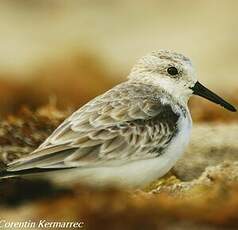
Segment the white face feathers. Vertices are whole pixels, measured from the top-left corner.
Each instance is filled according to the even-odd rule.
[[[178,101],[183,104],[187,104],[189,97],[194,93],[191,89],[196,83],[197,81],[194,69],[190,60],[184,56],[180,54],[171,51],[159,50],[143,57],[137,63],[133,68],[129,76],[129,79],[138,81],[143,83],[150,84],[157,86],[161,88],[173,96]]]

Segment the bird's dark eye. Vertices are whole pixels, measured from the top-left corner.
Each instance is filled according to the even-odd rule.
[[[169,67],[167,70],[168,74],[172,75],[173,76],[178,74],[178,72],[177,68],[173,67]]]

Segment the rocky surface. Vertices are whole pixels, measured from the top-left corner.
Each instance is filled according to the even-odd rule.
[[[49,181],[41,180],[7,179],[0,181],[0,217],[9,220],[19,221],[47,219],[57,221],[61,220],[84,221],[86,229],[190,229],[238,229],[238,144],[237,140],[238,127],[236,123],[225,124],[215,123],[195,124],[190,145],[186,153],[169,174],[155,182],[143,190],[129,191],[124,188],[95,188],[84,185],[76,184],[70,189],[55,186]],[[47,106],[32,112],[25,108],[16,115],[8,117],[0,123],[0,146],[1,166],[23,154],[27,154],[39,145],[69,113],[69,111],[60,111],[51,106]]]
[[[209,123],[203,123],[201,124],[195,124],[193,128],[190,144],[186,152],[183,157],[179,160],[173,170],[176,176],[182,180],[187,181],[198,178],[204,171],[206,167],[221,164],[225,161],[238,161],[238,124],[236,123],[227,124]]]

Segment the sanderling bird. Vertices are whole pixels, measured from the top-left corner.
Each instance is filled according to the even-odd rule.
[[[233,112],[237,111],[233,106],[206,88],[198,82],[193,66],[188,58],[175,52],[160,50],[141,58],[131,71],[126,82],[120,84],[92,100],[75,112],[60,125],[39,148],[27,156],[16,160],[8,164],[2,173],[2,177],[25,175],[52,176],[63,183],[70,183],[84,181],[98,185],[112,183],[117,183],[135,187],[145,186],[168,172],[184,152],[189,140],[192,122],[187,104],[189,99],[193,94],[201,96]]]

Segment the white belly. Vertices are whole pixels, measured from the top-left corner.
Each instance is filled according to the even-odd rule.
[[[123,165],[110,167],[101,167],[95,168],[81,169],[63,170],[63,176],[58,171],[54,176],[58,183],[62,183],[66,184],[67,182],[71,184],[75,182],[79,182],[82,181],[91,184],[97,185],[113,184],[111,183],[119,184],[131,187],[141,187],[146,185],[152,182],[158,178],[166,174],[174,165],[184,152],[185,149],[188,144],[192,125],[190,114],[185,118],[181,115],[178,121],[178,133],[171,141],[164,154],[156,158],[152,159],[131,162]]]

